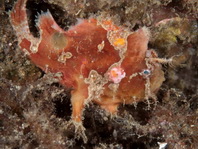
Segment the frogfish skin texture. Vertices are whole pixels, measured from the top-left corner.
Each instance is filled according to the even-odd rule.
[[[35,37],[30,33],[26,11],[26,0],[18,0],[10,13],[10,20],[18,39],[18,43],[21,49],[26,53],[33,63],[46,72],[57,73],[61,73],[60,83],[63,85],[72,89],[71,95],[72,111],[72,120],[80,123],[82,119],[83,110],[89,102],[93,102],[99,105],[104,109],[112,113],[116,113],[117,107],[121,104],[131,104],[151,98],[156,99],[155,95],[164,80],[164,74],[159,63],[152,61],[153,58],[157,58],[157,54],[152,50],[148,50],[149,30],[145,27],[141,28],[134,32],[129,31],[127,28],[115,25],[111,19],[102,17],[92,18],[85,20],[79,20],[77,24],[71,27],[66,31],[60,28],[55,21],[49,11],[38,16],[37,26],[39,30],[40,36],[39,38]]]

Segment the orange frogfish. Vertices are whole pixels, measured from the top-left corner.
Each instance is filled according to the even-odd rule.
[[[99,105],[104,109],[112,113],[116,113],[117,109],[120,104],[131,104],[151,98],[156,99],[155,95],[164,80],[164,73],[161,64],[154,60],[158,58],[156,53],[152,50],[148,50],[149,30],[145,27],[141,28],[134,32],[131,31],[124,27],[115,25],[111,19],[102,17],[92,18],[86,20],[80,19],[76,25],[72,26],[66,31],[60,28],[55,21],[49,11],[38,16],[37,26],[39,30],[40,36],[39,38],[33,36],[30,31],[28,24],[28,20],[26,12],[26,0],[18,0],[10,13],[10,20],[18,38],[18,43],[21,49],[28,55],[32,62],[46,72],[57,73],[61,73],[60,83],[65,86],[71,88],[72,121],[79,123],[82,123],[82,116],[84,108],[89,102],[93,102]]]

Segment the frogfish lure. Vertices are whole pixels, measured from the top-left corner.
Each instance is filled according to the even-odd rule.
[[[53,18],[49,11],[38,16],[37,26],[39,30],[40,37],[34,37],[31,33],[28,24],[28,20],[26,12],[26,4],[27,0],[18,0],[10,13],[10,21],[17,35],[19,47],[26,53],[33,63],[47,73],[46,68],[48,72],[55,73],[61,73],[60,83],[67,87],[72,88],[71,95],[72,113],[71,120],[76,124],[81,124],[82,122],[83,111],[87,104],[93,102],[101,106],[100,107],[113,114],[117,112],[117,109],[120,104],[131,104],[151,98],[156,100],[155,94],[158,90],[165,79],[161,64],[154,60],[159,58],[154,50],[148,50],[149,35],[149,30],[145,27],[141,28],[134,32],[129,31],[127,28],[115,25],[110,18],[104,18],[100,17],[96,18],[92,18],[85,20],[79,20],[77,24],[71,27],[66,31],[60,28]],[[84,140],[86,142],[86,136]]]

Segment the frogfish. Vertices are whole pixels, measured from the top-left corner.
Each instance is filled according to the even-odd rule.
[[[150,98],[156,100],[156,94],[165,79],[161,64],[157,54],[154,50],[148,49],[148,44],[150,36],[151,36],[148,27],[143,27],[135,31],[130,31],[128,28],[116,25],[111,18],[99,17],[84,19],[79,19],[76,25],[71,26],[68,30],[63,30],[56,22],[49,11],[46,12],[39,15],[36,24],[39,30],[40,37],[34,37],[31,33],[28,23],[28,19],[26,11],[26,6],[27,0],[18,0],[15,4],[9,15],[12,26],[16,33],[20,49],[25,52],[33,63],[47,73],[60,73],[61,75],[59,82],[64,86],[71,89],[71,99],[72,111],[71,120],[77,124],[82,124],[83,112],[87,105],[91,102],[98,104],[99,106],[114,115],[118,110],[118,106],[122,104],[133,104],[142,101],[149,101]]]

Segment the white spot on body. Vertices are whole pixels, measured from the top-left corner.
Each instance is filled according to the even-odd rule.
[[[33,53],[37,53],[38,49],[39,48],[35,45],[31,45],[30,49],[32,52]]]
[[[98,50],[100,53],[103,49],[105,45],[103,40],[99,45],[98,43],[98,47],[97,45],[98,49]]]

